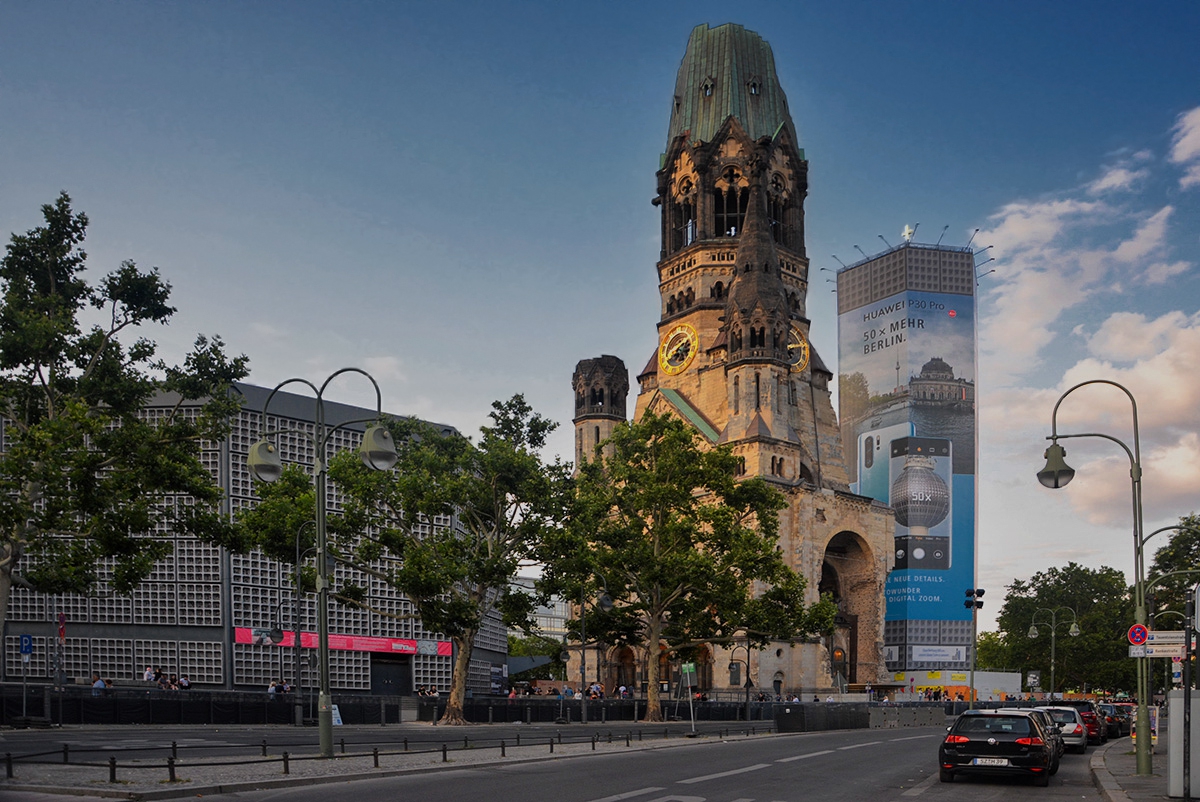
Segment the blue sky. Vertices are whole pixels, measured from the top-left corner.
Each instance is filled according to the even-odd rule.
[[[252,381],[267,385],[295,375],[319,378],[344,365],[366,366],[382,383],[386,407],[476,430],[494,399],[522,391],[541,412],[564,423],[553,447],[570,456],[571,374],[577,359],[611,352],[637,372],[655,346],[658,211],[650,205],[678,66],[692,26],[736,21],[769,40],[810,167],[807,223],[813,341],[828,363],[837,361],[834,299],[817,268],[852,262],[920,222],[917,240],[957,244],[992,245],[979,307],[981,440],[980,585],[994,589],[1066,560],[1131,568],[1127,473],[1106,443],[1067,443],[1081,475],[1069,489],[1052,494],[1033,483],[1054,398],[1075,381],[1102,376],[1128,382],[1140,402],[1148,523],[1160,526],[1191,510],[1200,478],[1200,327],[1197,264],[1200,260],[1200,5],[1190,1],[1135,5],[1123,2],[569,3],[70,2],[9,0],[0,10],[0,233],[37,226],[39,207],[65,188],[92,221],[87,249],[94,278],[127,259],[159,267],[174,286],[178,313],[169,329],[153,332],[167,355],[180,355],[197,332],[218,333],[252,360]],[[1064,404],[1063,422],[1128,436],[1128,404],[1090,390]],[[348,381],[336,400],[369,403],[368,390]]]

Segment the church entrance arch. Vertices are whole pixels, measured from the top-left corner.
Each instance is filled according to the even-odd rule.
[[[835,683],[844,688],[846,684],[868,680],[874,676],[875,671],[869,667],[879,663],[874,645],[882,639],[878,623],[883,603],[883,587],[876,574],[873,555],[865,540],[854,531],[841,531],[833,536],[826,544],[823,556],[819,592],[830,595],[837,606],[834,635],[830,647],[830,670]]]

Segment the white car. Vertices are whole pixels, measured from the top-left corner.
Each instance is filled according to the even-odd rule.
[[[1086,753],[1088,745],[1088,735],[1086,726],[1078,710],[1072,707],[1045,706],[1037,709],[1045,711],[1060,728],[1061,736],[1067,748],[1080,754]]]

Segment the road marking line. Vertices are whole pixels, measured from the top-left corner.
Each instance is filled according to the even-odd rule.
[[[610,796],[590,801],[591,802],[617,802],[639,796],[663,790],[665,789],[661,787],[651,787]]]
[[[898,738],[890,739],[890,742],[896,742],[912,740],[927,738],[936,737],[936,735],[919,735],[917,736],[911,736],[902,738]]]
[[[780,759],[776,761],[781,763],[804,759],[827,754],[832,754],[834,750],[824,750],[816,752],[798,755],[786,758]]]
[[[932,775],[919,784],[903,792],[901,796],[910,797],[918,796],[925,792],[938,778],[938,774],[930,774]]]
[[[880,744],[883,741],[874,741],[872,742],[867,742],[859,744],[852,745],[840,747],[837,749],[840,751],[855,749],[867,746]]]
[[[758,770],[769,767],[769,764],[756,764],[751,766],[719,773],[677,781],[678,783],[685,784],[692,784],[725,777]]]

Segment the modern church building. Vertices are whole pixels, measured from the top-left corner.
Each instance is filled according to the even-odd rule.
[[[809,342],[810,322],[805,313],[810,264],[806,253],[804,204],[808,191],[808,165],[777,76],[771,48],[759,35],[733,23],[714,28],[702,25],[693,30],[677,76],[654,202],[661,217],[661,249],[657,269],[661,305],[656,326],[659,344],[637,373],[636,419],[648,410],[677,416],[692,425],[703,444],[729,446],[744,464],[744,476],[761,476],[785,494],[788,506],[780,513],[780,545],[790,566],[806,579],[809,603],[829,592],[839,607],[836,633],[818,643],[775,643],[753,654],[750,661],[753,685],[770,693],[821,690],[880,682],[883,677],[884,584],[893,559],[893,515],[882,502],[851,491],[847,463],[830,392],[831,371]],[[626,414],[628,372],[615,356],[580,361],[574,376],[576,457],[584,460]],[[716,645],[696,663],[699,683],[705,689],[740,688],[742,679],[728,669],[731,654]],[[610,667],[605,684],[641,686],[645,669],[632,649],[601,656],[599,663]]]
[[[296,592],[293,565],[274,561],[259,553],[237,554],[168,532],[156,532],[173,545],[172,555],[156,564],[153,575],[128,597],[111,594],[103,579],[89,595],[47,595],[13,587],[4,639],[4,680],[19,680],[23,674],[20,635],[31,634],[33,650],[25,670],[31,681],[43,681],[60,673],[69,680],[98,674],[120,685],[141,679],[147,665],[189,678],[195,688],[264,691],[272,680],[299,681],[302,688],[315,688],[317,671],[309,663],[316,650],[316,595]],[[369,588],[365,609],[330,599],[331,689],[336,693],[410,694],[420,686],[450,687],[451,645],[441,634],[425,631],[410,602],[392,587],[345,564],[335,563],[331,575],[334,589],[345,582]],[[256,503],[254,484],[246,464],[247,451],[263,431],[286,430],[274,438],[284,462],[312,469],[315,398],[281,391],[273,396],[265,420],[262,413],[269,389],[238,383],[242,406],[226,442],[206,443],[202,459],[224,491],[230,514]],[[489,693],[495,677],[503,677],[507,654],[506,632],[497,614],[487,620],[474,649],[468,688]],[[338,451],[358,448],[364,425],[344,426],[329,437],[326,460]],[[374,418],[376,411],[325,401],[326,424]],[[326,501],[331,512],[339,510],[340,495],[331,483]],[[163,398],[161,409],[147,408],[146,415],[161,414],[174,405],[174,398]],[[283,630],[279,644],[265,634],[272,630]],[[293,650],[295,629],[300,631],[301,650]],[[450,516],[429,525],[454,525]],[[58,644],[60,614],[65,643]],[[186,503],[181,499],[166,499],[163,503]]]

